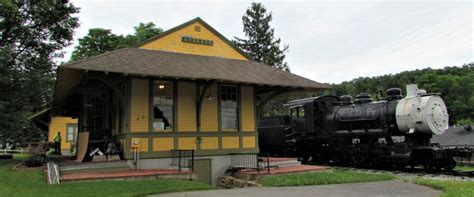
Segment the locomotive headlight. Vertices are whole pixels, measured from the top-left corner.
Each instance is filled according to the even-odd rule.
[[[409,133],[418,132],[440,135],[448,128],[449,117],[446,106],[444,102],[440,96],[432,94],[420,94],[414,95],[407,94],[410,96],[400,100],[399,101],[396,108],[396,117],[397,125],[400,131]]]

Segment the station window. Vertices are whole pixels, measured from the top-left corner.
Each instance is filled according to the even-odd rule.
[[[163,81],[155,80],[153,83],[153,131],[172,131],[173,129],[174,94],[174,88],[173,81]]]
[[[221,102],[221,126],[223,131],[237,131],[238,129],[238,122],[239,124],[238,115],[238,107],[237,90],[237,86],[227,85],[222,85],[220,90]]]

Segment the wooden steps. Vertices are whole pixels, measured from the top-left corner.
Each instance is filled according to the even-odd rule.
[[[231,175],[239,179],[255,181],[259,179],[264,176],[271,175],[284,174],[301,173],[306,172],[327,171],[331,171],[332,169],[326,166],[306,165],[302,165],[300,161],[295,158],[275,158],[269,157],[269,163],[271,167],[269,172],[265,169],[261,169],[258,171],[255,169],[250,169],[242,170]],[[261,162],[261,166],[266,166],[267,162],[265,158],[265,160]]]
[[[279,168],[287,166],[296,166],[301,165],[301,162],[299,161],[295,158],[280,158],[270,157],[269,160],[269,164],[271,167],[275,167]],[[267,159],[265,158],[261,163],[260,161],[260,166],[266,166],[267,164]]]

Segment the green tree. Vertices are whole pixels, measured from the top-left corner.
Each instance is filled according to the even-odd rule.
[[[77,17],[72,17],[80,10],[71,4],[53,0],[35,1],[11,0],[0,0],[0,124],[0,143],[4,143],[7,138],[21,143],[33,132],[28,132],[30,126],[25,118],[33,112],[38,111],[51,104],[52,88],[54,84],[54,72],[55,64],[53,58],[62,56],[61,49],[71,44],[73,37],[74,30],[79,26]]]
[[[73,61],[75,61],[98,55],[107,52],[112,51],[116,49],[120,46],[123,41],[123,38],[112,33],[110,29],[94,28],[93,29],[89,29],[88,34],[84,37],[79,39],[79,45],[74,48],[76,49],[72,52],[71,59]]]
[[[129,46],[132,46],[137,44],[150,38],[160,34],[163,32],[163,29],[158,27],[157,29],[156,25],[152,22],[147,22],[149,23],[139,23],[139,25],[134,27],[135,31],[136,32],[132,35],[127,35],[126,37],[131,40],[126,44],[129,44]]]
[[[122,48],[129,47],[136,45],[141,42],[159,34],[163,32],[162,28],[157,28],[154,23],[151,22],[147,23],[139,23],[139,25],[134,28],[136,33],[123,36],[114,34],[110,29],[96,28],[90,29],[87,35],[79,39],[79,44],[72,53],[71,57],[71,61],[75,61],[98,55],[107,52]]]
[[[274,29],[270,27],[270,23],[272,20],[272,14],[267,12],[266,8],[260,3],[252,3],[250,7],[246,11],[242,18],[243,24],[243,31],[245,34],[246,38],[240,38],[234,37],[234,43],[244,51],[251,56],[254,61],[258,61],[282,70],[290,71],[289,65],[285,61],[286,54],[290,46],[286,45],[280,48],[281,39],[274,36]]]
[[[421,88],[425,89],[429,92],[440,93],[447,106],[450,117],[450,123],[453,124],[457,122],[472,122],[474,119],[474,90],[474,75],[474,63],[471,63],[457,67],[447,67],[440,69],[434,69],[428,68],[420,70],[406,71],[393,75],[388,75],[373,77],[361,77],[348,81],[343,82],[339,84],[332,84],[333,88],[333,93],[338,96],[346,94],[355,96],[359,93],[364,92],[374,95],[377,90],[385,90],[392,87],[397,87],[401,88],[405,91],[405,84],[416,83]]]

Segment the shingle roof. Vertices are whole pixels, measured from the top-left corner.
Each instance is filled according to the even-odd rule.
[[[60,66],[61,69],[76,69],[92,71],[98,71],[114,73],[123,73],[131,75],[135,75],[153,77],[174,78],[194,80],[214,80],[226,82],[260,85],[278,86],[311,89],[326,89],[331,88],[327,85],[323,84],[280,70],[264,64],[252,61],[247,61],[215,57],[204,56],[153,50],[134,48],[125,48],[83,60]]]

